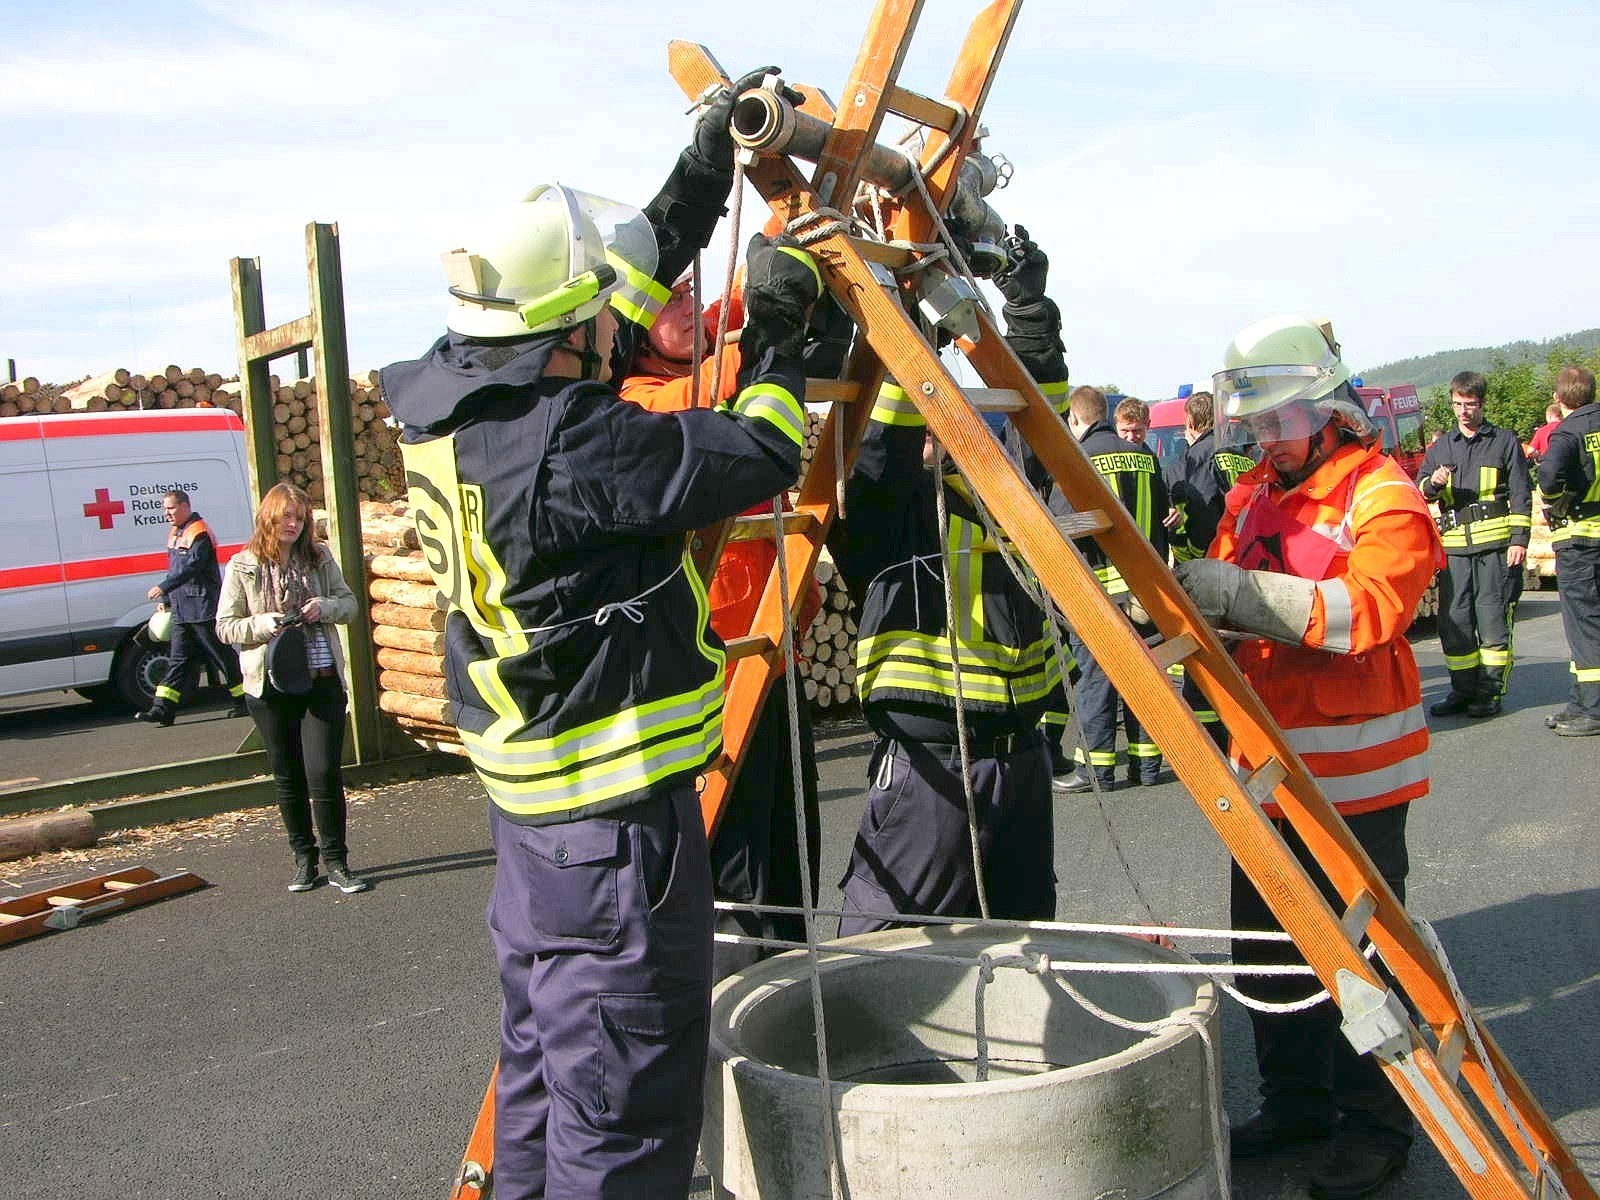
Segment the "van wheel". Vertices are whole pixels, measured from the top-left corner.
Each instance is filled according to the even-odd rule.
[[[146,710],[155,703],[155,688],[165,676],[169,663],[169,647],[163,643],[153,643],[145,639],[142,631],[127,642],[119,652],[114,662],[111,679],[107,686],[113,688],[123,703],[138,711]]]

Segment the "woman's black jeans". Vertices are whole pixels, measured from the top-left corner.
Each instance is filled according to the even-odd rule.
[[[337,675],[316,676],[307,695],[289,695],[276,690],[266,681],[262,697],[246,696],[247,706],[264,744],[275,782],[280,811],[295,858],[316,860],[319,850],[324,862],[345,864],[347,852],[345,838],[346,806],[340,770],[346,719],[346,693]],[[317,840],[313,840],[313,813]]]

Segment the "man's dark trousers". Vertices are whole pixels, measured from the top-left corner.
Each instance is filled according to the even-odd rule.
[[[711,978],[712,886],[702,819],[693,786],[683,781],[622,810],[570,823],[531,827],[510,822],[491,805],[490,822],[498,865],[487,917],[500,968],[503,995],[501,1056],[496,1108],[494,1192],[497,1200],[613,1200],[688,1194],[701,1119]]]
[[[1557,583],[1564,628],[1569,645],[1574,676],[1569,705],[1576,712],[1600,719],[1600,544],[1586,542],[1559,545],[1556,551]]]
[[[1508,567],[1505,546],[1470,554],[1447,554],[1447,568],[1439,575],[1440,603],[1438,622],[1441,647],[1449,667],[1452,693],[1470,699],[1498,699],[1505,695],[1512,667],[1512,635],[1515,611],[1523,586],[1523,566]]]
[[[958,748],[879,738],[871,757],[868,803],[842,886],[846,913],[898,913],[969,917],[979,913],[960,757]],[[1009,750],[996,757],[991,740],[987,750],[975,740],[968,749],[985,887],[991,916],[1008,919],[1050,919],[1056,910],[1049,754],[1037,730],[1018,735]],[[840,936],[883,929],[894,922],[848,914],[840,922]]]
[[[184,691],[206,663],[211,664],[225,681],[231,697],[238,699],[243,695],[242,675],[237,656],[232,647],[223,645],[217,638],[214,619],[195,622],[174,622],[172,626],[171,651],[168,668],[156,691],[156,707],[178,708]]]
[[[1249,1011],[1261,1080],[1262,1110],[1287,1125],[1324,1125],[1331,1134],[1342,1120],[1344,1130],[1358,1130],[1376,1150],[1404,1153],[1415,1135],[1412,1114],[1371,1055],[1358,1055],[1341,1030],[1341,1012],[1330,999],[1308,1009],[1286,1014]],[[1408,803],[1345,818],[1350,830],[1399,899],[1404,901],[1408,859],[1405,835]],[[1237,930],[1280,930],[1281,926],[1236,862],[1232,865],[1231,920]],[[1304,977],[1266,976],[1242,978],[1241,987],[1249,996],[1268,1002],[1289,1004],[1314,992],[1317,983]],[[1238,963],[1298,964],[1304,961],[1293,943],[1237,940],[1232,945]],[[1288,845],[1337,912],[1344,904],[1295,831],[1281,817],[1274,822]]]

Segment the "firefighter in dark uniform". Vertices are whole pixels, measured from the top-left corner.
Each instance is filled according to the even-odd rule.
[[[1225,497],[1240,475],[1256,466],[1256,460],[1238,449],[1219,447],[1215,433],[1214,397],[1208,390],[1190,393],[1185,402],[1185,452],[1170,466],[1167,477],[1171,506],[1166,523],[1173,562],[1183,562],[1205,557],[1224,510]],[[1198,687],[1185,674],[1182,695],[1219,748],[1227,749],[1228,735],[1217,714]],[[1174,670],[1182,673],[1181,663]]]
[[[1549,440],[1549,450],[1539,464],[1539,496],[1550,512],[1560,606],[1571,655],[1572,689],[1568,706],[1546,723],[1562,736],[1592,736],[1600,733],[1600,407],[1595,400],[1595,375],[1584,367],[1566,366],[1558,373],[1555,394],[1564,416]]]
[[[155,699],[150,709],[136,713],[135,719],[164,726],[172,726],[184,689],[206,664],[225,681],[231,700],[228,717],[247,716],[240,668],[236,652],[216,638],[215,619],[221,587],[221,572],[213,536],[204,519],[192,511],[190,495],[179,488],[164,493],[163,510],[171,527],[167,547],[167,575],[147,592],[148,599],[159,600],[171,611],[171,653],[167,671],[155,691]]]
[[[1478,372],[1462,371],[1450,380],[1450,399],[1459,425],[1430,444],[1417,474],[1423,497],[1438,504],[1440,530],[1448,562],[1440,578],[1439,634],[1451,682],[1450,694],[1430,707],[1431,714],[1488,717],[1499,713],[1513,665],[1512,642],[1516,606],[1522,592],[1524,563],[1531,530],[1531,486],[1525,457],[1516,434],[1483,419],[1487,382]]]
[[[924,418],[898,386],[887,383],[878,396],[845,495],[845,519],[831,540],[838,566],[860,611],[856,680],[865,718],[876,736],[869,767],[868,803],[843,880],[841,936],[881,929],[892,923],[866,914],[978,915],[977,893],[956,713],[958,698],[943,580],[948,571],[957,611],[954,633],[985,894],[994,918],[1049,919],[1056,905],[1048,754],[1037,725],[1053,697],[1059,705],[1060,670],[1042,612],[1010,574],[966,484],[951,466],[943,477],[948,524],[939,527],[935,476],[923,463],[932,448]],[[1063,394],[1066,377],[1058,308],[1043,294],[1049,260],[1019,230],[1018,265],[1001,280],[1009,342],[1049,398]]]
[[[453,298],[447,333],[423,359],[385,367],[381,381],[402,432],[409,493],[426,558],[450,604],[446,630],[447,700],[487,795],[498,868],[487,915],[504,991],[493,1191],[503,1200],[687,1195],[701,1116],[711,977],[712,881],[694,779],[720,753],[725,651],[709,627],[706,591],[688,555],[685,534],[781,492],[797,479],[805,426],[800,340],[821,276],[803,249],[757,236],[749,251],[739,394],[719,407],[656,415],[621,400],[611,385],[696,250],[708,242],[732,183],[732,147],[726,129],[734,98],[756,75],[713,99],[670,177],[644,215],[558,185],[537,188],[474,247],[445,256]]]
[[[1162,522],[1169,512],[1169,495],[1157,457],[1144,445],[1135,446],[1120,438],[1108,421],[1107,398],[1098,388],[1080,387],[1071,392],[1066,416],[1069,428],[1092,464],[1129,511],[1140,531],[1154,544],[1158,554],[1166,555],[1166,530]],[[1076,690],[1080,729],[1087,752],[1087,762],[1082,747],[1075,752],[1073,769],[1065,771],[1065,752],[1056,757],[1063,770],[1055,775],[1054,788],[1069,793],[1086,792],[1097,785],[1103,792],[1115,789],[1117,719],[1122,704],[1109,678],[1074,631],[1070,636],[1070,647],[1080,673]],[[1108,594],[1127,612],[1132,597],[1125,579],[1096,543],[1087,543],[1083,552]],[[1135,715],[1129,709],[1124,713],[1126,738],[1130,746],[1146,744]],[[1132,784],[1157,781],[1145,767],[1148,761],[1159,772],[1159,758],[1133,765]],[[1051,492],[1049,507],[1058,517],[1071,513],[1070,505],[1057,488]]]

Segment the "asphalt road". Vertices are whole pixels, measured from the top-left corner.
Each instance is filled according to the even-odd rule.
[[[9,789],[233,753],[252,728],[249,718],[227,718],[228,697],[213,688],[188,701],[180,708],[173,726],[165,728],[140,723],[125,709],[96,705],[71,692],[56,692],[0,699],[0,797]]]
[[[492,877],[481,794],[469,776],[397,785],[355,797],[351,821],[353,860],[377,885],[364,896],[284,891],[292,865],[281,833],[265,811],[226,818],[73,857],[0,865],[0,896],[130,863],[199,870],[211,888],[0,951],[0,1196],[46,1195],[85,1200],[251,1198],[381,1200],[445,1195],[496,1051],[497,989],[481,912]],[[1565,698],[1567,654],[1552,593],[1524,600],[1510,707],[1493,722],[1436,721],[1433,795],[1412,811],[1412,913],[1435,923],[1469,996],[1591,1174],[1600,1178],[1600,820],[1596,804],[1600,739],[1556,739],[1541,723]],[[1104,808],[1075,797],[1057,805],[1057,865],[1062,918],[1111,921],[1142,916],[1112,844],[1112,832],[1158,917],[1174,923],[1220,926],[1226,917],[1226,861],[1218,841],[1178,783],[1112,794]],[[858,724],[822,728],[824,899],[829,904],[860,812],[867,736]],[[1303,1200],[1304,1162],[1291,1155],[1237,1165],[1233,1195],[1248,1200]],[[1224,1018],[1225,1100],[1234,1118],[1253,1108],[1253,1066],[1245,1016],[1230,1004]],[[1383,1200],[1452,1198],[1465,1194],[1430,1145],[1419,1146],[1407,1171],[1378,1194]],[[1430,700],[1445,687],[1436,640],[1417,640]],[[26,763],[37,748],[0,723],[7,764]]]

